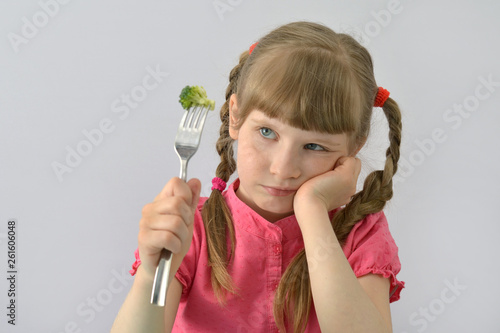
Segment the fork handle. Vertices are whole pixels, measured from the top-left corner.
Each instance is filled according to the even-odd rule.
[[[187,177],[187,166],[188,160],[183,158],[181,158],[180,161],[181,166],[180,167],[180,179],[184,181],[186,181]]]
[[[172,257],[172,253],[166,249],[162,249],[160,260],[157,267],[155,274],[151,297],[151,304],[159,306],[165,306],[167,289],[168,289],[168,278],[170,274],[171,263]],[[186,181],[187,175],[187,159],[181,159],[180,178],[184,181]]]
[[[165,306],[166,298],[166,294],[168,286],[168,279],[170,272],[172,254],[169,250],[163,249],[161,253],[160,260],[155,273],[154,281],[151,298],[151,304],[159,306]]]

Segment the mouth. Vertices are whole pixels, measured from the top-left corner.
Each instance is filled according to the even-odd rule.
[[[270,195],[275,196],[283,197],[291,195],[296,193],[297,190],[288,188],[272,187],[267,186],[263,186],[263,187]]]

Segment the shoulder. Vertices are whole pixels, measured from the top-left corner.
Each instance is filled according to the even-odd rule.
[[[378,245],[379,246],[384,244],[391,247],[396,245],[390,232],[388,223],[385,215],[383,211],[381,211],[376,213],[370,214],[360,221],[356,223],[347,237],[344,247],[344,252],[351,253],[355,251],[358,248],[362,246]]]

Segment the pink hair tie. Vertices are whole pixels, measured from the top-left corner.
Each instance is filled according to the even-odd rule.
[[[222,180],[222,179],[218,177],[214,177],[212,180],[212,185],[213,185],[211,189],[212,190],[216,189],[220,191],[221,192],[225,190],[226,186],[226,182]]]
[[[390,94],[390,92],[382,87],[378,87],[378,90],[377,95],[375,99],[374,106],[377,107],[383,107]]]
[[[258,42],[256,42],[250,46],[249,51],[249,56],[253,51],[256,46],[257,46]]]

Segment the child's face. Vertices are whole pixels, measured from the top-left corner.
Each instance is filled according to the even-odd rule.
[[[240,184],[236,194],[246,204],[270,222],[274,222],[293,213],[293,199],[298,188],[306,181],[310,179],[333,169],[337,160],[343,156],[349,156],[347,134],[329,134],[298,129],[276,119],[270,118],[260,111],[256,110],[250,113],[239,129],[231,127],[230,134],[233,139],[238,140],[237,157],[237,167]]]

